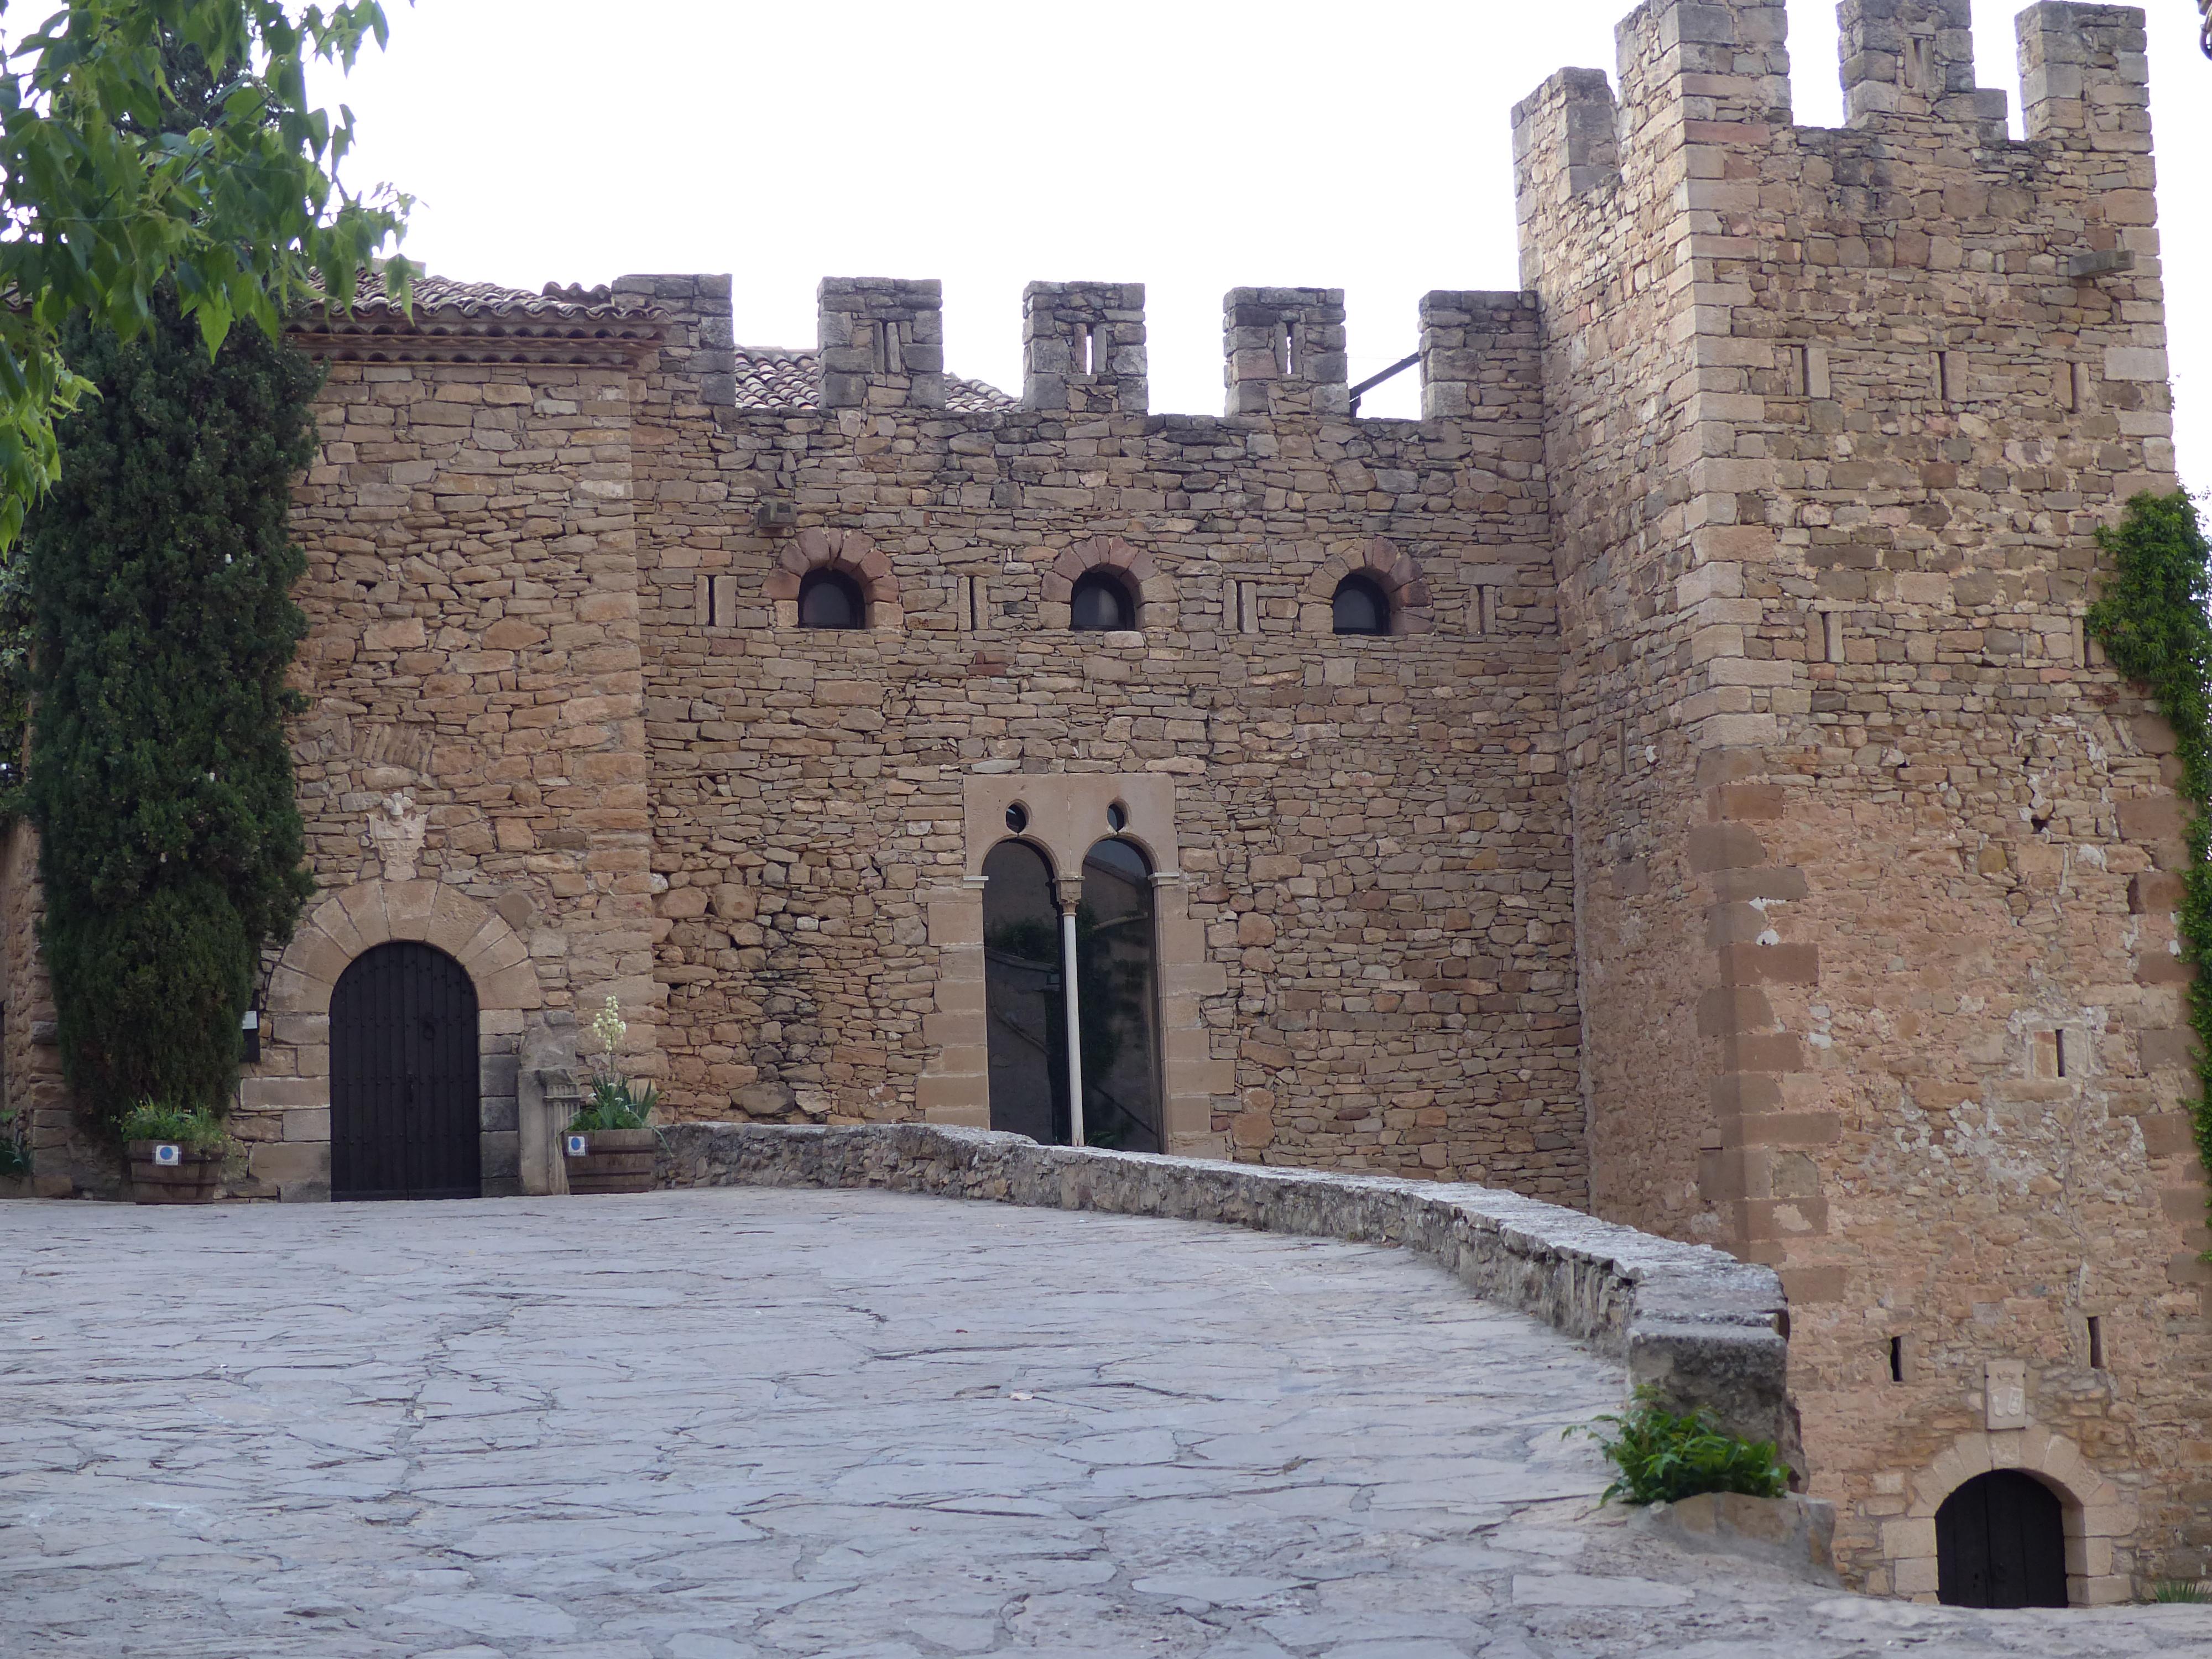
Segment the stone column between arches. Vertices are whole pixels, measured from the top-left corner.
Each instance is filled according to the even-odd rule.
[[[364,951],[392,939],[425,942],[453,956],[471,976],[478,1000],[480,1144],[484,1196],[519,1194],[522,1159],[517,1098],[517,1059],[528,1015],[544,1006],[538,973],[521,937],[496,910],[438,881],[371,879],[343,889],[321,901],[302,921],[271,975],[267,994],[263,1059],[244,1079],[230,1127],[246,1146],[246,1174],[229,1185],[234,1196],[280,1198],[288,1201],[328,1200],[331,1177],[330,1010],[332,992],[346,968]]]
[[[994,847],[1012,836],[1006,822],[1007,808],[1019,802],[1030,817],[1021,838],[1045,850],[1058,878],[1079,870],[1090,846],[1111,834],[1107,810],[1118,802],[1129,816],[1121,836],[1141,847],[1153,866],[1166,1151],[1180,1157],[1220,1157],[1226,1148],[1212,1127],[1217,1097],[1227,1110],[1234,1089],[1233,1062],[1214,1060],[1201,1012],[1202,999],[1227,991],[1226,970],[1207,959],[1203,929],[1189,915],[1175,828],[1172,780],[1163,775],[1053,774],[970,775],[964,787],[964,872],[957,883],[942,881],[925,896],[930,942],[939,951],[935,1006],[924,1023],[933,1055],[918,1084],[918,1105],[927,1121],[988,1128],[990,1116],[983,936],[983,860]]]
[[[1972,1478],[1995,1470],[2014,1469],[2035,1476],[2058,1494],[2063,1505],[2069,1604],[2075,1607],[2113,1605],[2133,1599],[2132,1576],[2117,1566],[2114,1547],[2137,1528],[2134,1497],[2098,1471],[2068,1437],[2032,1424],[2023,1428],[1962,1433],[1920,1474],[1911,1478],[1904,1515],[1881,1523],[1881,1548],[1894,1594],[1923,1602],[1936,1601],[1938,1585],[1936,1515],[1946,1498]]]

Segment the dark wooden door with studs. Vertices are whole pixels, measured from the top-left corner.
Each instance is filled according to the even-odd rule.
[[[2003,1469],[1969,1480],[1943,1502],[1936,1516],[1940,1602],[1951,1605],[1992,1608],[2067,1606],[2063,1505],[2055,1492],[2024,1473]]]
[[[410,941],[382,944],[364,953],[347,968],[334,990],[331,1007],[331,1194],[334,1200],[477,1197],[480,1194],[478,1028],[477,996],[467,972],[449,955],[428,945]]]

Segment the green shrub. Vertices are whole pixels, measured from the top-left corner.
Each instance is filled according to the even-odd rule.
[[[657,1089],[649,1084],[640,1088],[620,1076],[604,1075],[594,1078],[586,1103],[570,1120],[568,1132],[634,1129],[651,1127],[649,1119],[658,1100]]]
[[[143,1101],[123,1116],[119,1127],[121,1138],[127,1141],[138,1140],[174,1143],[195,1150],[211,1150],[222,1145],[226,1138],[220,1118],[212,1112]]]
[[[1704,1492],[1731,1492],[1764,1498],[1782,1497],[1788,1489],[1788,1469],[1778,1460],[1772,1442],[1749,1442],[1728,1433],[1704,1410],[1680,1416],[1664,1408],[1650,1389],[1640,1389],[1628,1413],[1600,1417],[1597,1423],[1613,1425],[1611,1436],[1591,1425],[1577,1425],[1564,1432],[1591,1435],[1620,1474],[1601,1495],[1604,1501],[1620,1496],[1632,1504],[1674,1502]]]
[[[2203,1580],[2169,1579],[2159,1581],[2153,1588],[2152,1601],[2164,1603],[2212,1603],[2212,1591]]]

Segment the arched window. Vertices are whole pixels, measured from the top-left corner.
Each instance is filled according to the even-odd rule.
[[[1979,1607],[2065,1607],[2068,1603],[2063,1510],[2059,1496],[2029,1474],[2008,1469],[1989,1472],[1969,1480],[1947,1498],[1935,1516],[1938,1561],[1938,1599],[1944,1604]]]
[[[864,625],[865,603],[860,585],[845,572],[825,568],[809,570],[801,582],[798,598],[799,623],[805,629],[858,629]]]
[[[1164,1151],[1155,915],[1151,865],[1142,851],[1129,841],[1111,837],[1097,842],[1085,856],[1078,928],[1078,984],[1085,1143],[1147,1153]]]
[[[1333,602],[1333,631],[1338,635],[1387,635],[1390,630],[1390,604],[1380,584],[1370,577],[1357,574],[1346,576],[1335,589]]]
[[[1085,573],[1074,583],[1070,602],[1071,628],[1085,631],[1127,631],[1136,628],[1135,607],[1129,591],[1119,576],[1095,568]]]
[[[1061,928],[1050,867],[1039,849],[1021,840],[1006,840],[994,847],[984,860],[983,922],[990,1127],[1029,1136],[1042,1144],[1066,1144],[1069,1139]],[[1015,827],[1017,806],[1007,812],[1008,826]]]

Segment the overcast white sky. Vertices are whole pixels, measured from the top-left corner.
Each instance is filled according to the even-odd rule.
[[[733,271],[738,338],[756,344],[811,345],[814,283],[824,274],[943,278],[951,369],[1018,391],[1020,287],[1029,279],[1137,280],[1148,284],[1152,409],[1217,413],[1222,406],[1218,299],[1235,284],[1289,283],[1346,287],[1354,381],[1413,349],[1417,296],[1431,288],[1516,289],[1509,107],[1562,65],[1613,69],[1613,27],[1628,0],[1118,1],[986,0],[389,0],[393,40],[322,96],[351,103],[362,129],[348,183],[389,179],[419,198],[407,251],[438,274],[531,287],[641,271]],[[2151,0],[2153,86],[2185,481],[2212,489],[2212,220],[2204,183],[2212,157],[2212,66],[2196,52],[2191,0]],[[1841,122],[1832,0],[1790,0],[1796,119],[1816,125]],[[1981,84],[2006,88],[2020,127],[2011,0],[1973,0]],[[1369,397],[1364,414],[1413,414],[1411,374]]]

